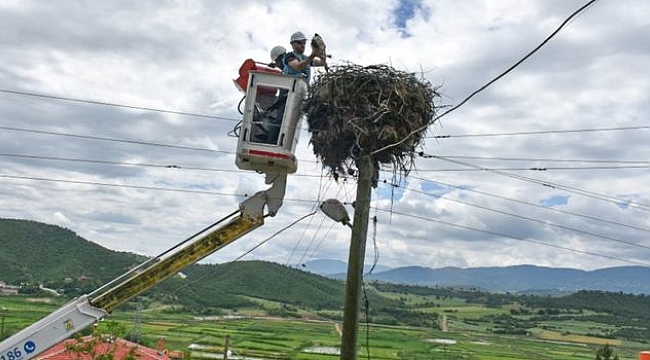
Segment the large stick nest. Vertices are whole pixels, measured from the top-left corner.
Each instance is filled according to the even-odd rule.
[[[376,184],[380,164],[392,165],[392,171],[405,177],[412,168],[415,148],[421,143],[429,125],[434,122],[437,108],[434,104],[434,99],[440,96],[436,89],[428,81],[417,78],[415,74],[400,71],[388,66],[382,65],[361,66],[357,65],[344,65],[320,75],[310,89],[304,108],[312,137],[311,141],[315,154],[331,172],[335,179],[344,176],[355,174],[356,162],[360,156],[372,155],[375,171],[373,178]]]

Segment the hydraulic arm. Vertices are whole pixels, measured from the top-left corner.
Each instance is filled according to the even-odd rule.
[[[257,193],[240,204],[240,209],[217,223],[158,256],[151,259],[91,293],[74,299],[53,313],[8,338],[0,343],[0,360],[27,360],[39,354],[54,345],[106,316],[119,305],[177,273],[188,266],[200,260],[264,224],[264,207],[268,209],[267,215],[274,216],[282,204],[286,186],[286,173],[281,172],[276,174],[267,174],[266,183],[273,185],[268,189]],[[225,225],[219,225],[226,221]]]

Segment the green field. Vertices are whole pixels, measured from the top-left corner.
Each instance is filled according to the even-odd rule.
[[[613,339],[606,339],[583,334],[610,331],[612,326],[593,322],[567,321],[550,321],[543,324],[547,329],[534,328],[526,335],[496,334],[488,330],[497,326],[484,320],[484,316],[495,316],[509,314],[509,308],[497,309],[475,305],[464,305],[457,299],[453,299],[453,307],[449,302],[438,310],[447,317],[449,331],[443,332],[435,328],[361,324],[359,336],[360,359],[366,358],[368,351],[371,359],[586,359],[594,359],[596,350],[606,343],[616,346],[616,352],[621,359],[636,359],[638,351],[644,350],[644,345]],[[330,320],[317,320],[263,317],[264,310],[256,309],[232,311],[225,317],[199,318],[188,313],[169,313],[144,309],[139,314],[142,339],[145,345],[153,347],[160,336],[165,336],[167,349],[187,352],[193,358],[206,357],[222,351],[225,337],[229,335],[234,354],[262,359],[337,359],[336,355],[317,353],[335,350],[340,344],[340,324]],[[0,307],[5,306],[5,333],[12,333],[54,310],[63,301],[58,298],[32,298],[24,296],[0,296]],[[134,327],[134,312],[118,311],[109,318],[128,331]],[[259,300],[263,305],[275,307],[279,304]],[[309,315],[308,311],[301,311],[302,315]],[[106,328],[105,322],[100,327]]]

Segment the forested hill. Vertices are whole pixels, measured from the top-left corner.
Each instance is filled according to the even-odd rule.
[[[102,284],[124,272],[135,264],[141,262],[143,258],[133,254],[112,251],[80,237],[73,231],[56,226],[32,221],[8,219],[0,219],[0,280],[10,284],[17,284],[23,282],[49,283],[62,281],[67,278],[76,280],[80,278],[90,284]]]
[[[110,281],[146,259],[142,256],[109,250],[82,238],[68,229],[31,221],[0,219],[0,280],[9,284],[28,283],[65,290],[66,295],[74,296],[89,292]],[[236,307],[252,305],[252,299],[263,299],[312,308],[337,308],[342,305],[344,286],[342,282],[275,263],[258,261],[241,261],[218,265],[194,265],[182,271],[188,278],[174,277],[156,286],[148,295],[167,302],[176,302],[193,309],[203,309],[213,307]],[[397,301],[386,299],[370,291],[369,296],[374,305],[385,307],[396,305]]]
[[[337,309],[342,307],[345,288],[343,282],[327,278],[275,263],[260,261],[241,261],[216,265],[195,265],[184,271],[187,279],[172,278],[155,288],[161,294],[178,294],[174,300],[191,309],[201,309],[209,307],[239,307],[252,305],[253,299],[262,299],[314,309]],[[401,305],[399,301],[387,299],[368,289],[369,300],[377,308],[393,307]]]

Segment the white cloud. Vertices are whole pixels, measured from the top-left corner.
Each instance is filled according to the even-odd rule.
[[[444,104],[454,104],[512,64],[546,37],[566,16],[583,4],[579,1],[427,1],[405,22],[409,36],[403,38],[393,13],[399,1],[336,1],[317,3],[247,1],[197,1],[170,3],[4,1],[0,4],[0,88],[214,115],[238,120],[236,106],[241,96],[231,82],[246,57],[268,62],[268,51],[277,44],[288,46],[288,36],[296,30],[323,35],[334,63],[389,64],[403,70],[421,72],[434,84],[443,84]],[[576,19],[528,61],[432,128],[432,133],[453,135],[648,125],[650,80],[645,75],[650,59],[647,14],[649,5],[642,1],[628,1],[625,6],[600,1]],[[0,216],[59,224],[109,248],[154,255],[237,208],[240,197],[0,178]],[[1,174],[217,192],[236,195],[250,194],[265,188],[261,175],[236,170],[233,155],[0,130],[0,153],[24,154],[229,170],[224,172],[121,166],[1,156]],[[208,119],[36,98],[0,93],[0,126],[144,141],[234,152],[236,140],[226,135],[237,121]],[[517,237],[639,261],[648,256],[646,250],[463,205],[457,200],[567,226],[643,245],[648,232],[549,211],[453,188],[428,190],[449,200],[439,199],[406,189],[395,202],[376,196],[374,206]],[[461,266],[528,264],[591,268],[626,264],[437,223],[379,212],[378,239],[381,263],[388,265]],[[648,130],[527,136],[451,138],[427,141],[426,151],[434,154],[491,157],[618,160],[641,160],[649,158]],[[417,176],[536,204],[553,196],[571,196],[560,209],[650,229],[647,212],[485,172],[421,171]],[[324,237],[331,224],[318,213],[305,229],[307,219],[246,257],[293,263],[309,257],[347,259],[349,229],[337,225]],[[266,219],[268,225],[210,257],[209,261],[231,261],[274,232],[311,211],[313,203],[303,201],[334,197],[350,202],[354,200],[354,184],[319,182],[318,177],[293,176],[289,178],[287,200],[278,217]],[[536,173],[517,171],[522,175],[649,204],[648,169],[621,170],[556,170]],[[498,168],[587,166],[595,164],[466,159],[469,163]],[[309,145],[309,135],[303,131],[297,154],[301,160],[299,174],[321,175]],[[428,171],[464,167],[438,160],[418,158],[418,168]],[[414,189],[433,189],[412,178],[407,186]]]

